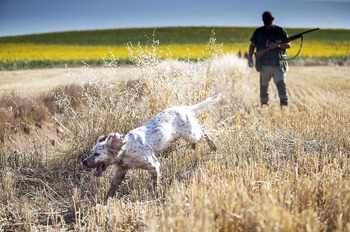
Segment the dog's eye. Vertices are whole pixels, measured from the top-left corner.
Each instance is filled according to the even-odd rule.
[[[96,157],[100,155],[99,153],[95,153],[94,156]]]

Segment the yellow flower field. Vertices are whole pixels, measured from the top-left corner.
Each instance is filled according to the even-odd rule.
[[[315,41],[309,42],[311,41],[304,40],[302,50],[300,54],[300,56],[305,57],[322,57],[343,56],[349,56],[350,54],[350,41],[337,42],[333,41]],[[295,42],[293,40],[292,44],[292,48],[288,50],[289,57],[294,55],[298,52],[300,44],[299,40]]]
[[[102,59],[105,55],[109,53],[109,47],[99,46],[83,46],[61,45],[47,45],[25,44],[1,44],[0,47],[1,52],[0,55],[0,60],[7,61],[22,60],[20,61],[43,60],[81,60],[98,59]],[[116,58],[128,58],[128,52],[125,47],[111,47],[111,49]]]
[[[54,61],[77,60],[95,60],[113,56],[117,59],[130,59],[132,56],[126,46],[89,46],[67,45],[48,45],[26,44],[13,44],[0,44],[0,61],[4,62],[21,61],[36,61],[45,60]],[[336,42],[328,42],[318,41],[312,42],[304,41],[303,47],[299,57],[321,57],[344,56],[349,56],[350,46],[350,41]],[[187,59],[205,58],[205,53],[204,53],[206,45],[196,44],[191,44],[179,45],[175,44],[170,46],[162,45],[158,45],[156,49],[158,55],[164,58],[172,58],[176,59],[180,58]],[[249,43],[238,43],[234,44],[225,44],[220,46],[223,52],[228,53],[237,53],[240,49],[243,55],[248,48]],[[299,42],[292,42],[292,48],[288,52],[289,56],[292,56],[296,54],[299,48]],[[134,51],[133,55],[137,55],[138,50],[135,46],[130,48]],[[141,47],[141,49],[145,49],[145,47]]]

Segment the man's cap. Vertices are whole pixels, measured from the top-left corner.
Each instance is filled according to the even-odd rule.
[[[267,11],[263,12],[262,16],[263,20],[266,19],[270,19],[274,20],[274,18],[271,12],[270,11]]]

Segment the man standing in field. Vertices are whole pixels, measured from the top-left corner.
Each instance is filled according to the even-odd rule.
[[[278,91],[281,106],[288,106],[288,96],[285,81],[285,74],[288,68],[288,63],[286,60],[286,50],[291,47],[290,43],[283,43],[283,40],[288,38],[287,32],[281,27],[274,25],[273,22],[274,18],[271,12],[265,11],[262,15],[264,26],[256,29],[250,39],[251,43],[249,47],[248,62],[250,67],[253,67],[253,63],[252,56],[256,47],[256,62],[255,66],[257,71],[260,72],[260,99],[261,105],[268,105],[269,97],[268,90],[270,78],[273,77],[273,79]]]

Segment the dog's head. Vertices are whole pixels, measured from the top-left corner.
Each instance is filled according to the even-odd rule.
[[[121,134],[117,133],[113,133],[106,136],[101,136],[91,150],[91,154],[87,158],[83,160],[83,165],[89,168],[96,168],[94,174],[97,178],[101,176],[103,171],[105,171],[108,166],[116,162],[117,155],[116,155],[123,145],[123,138]]]

